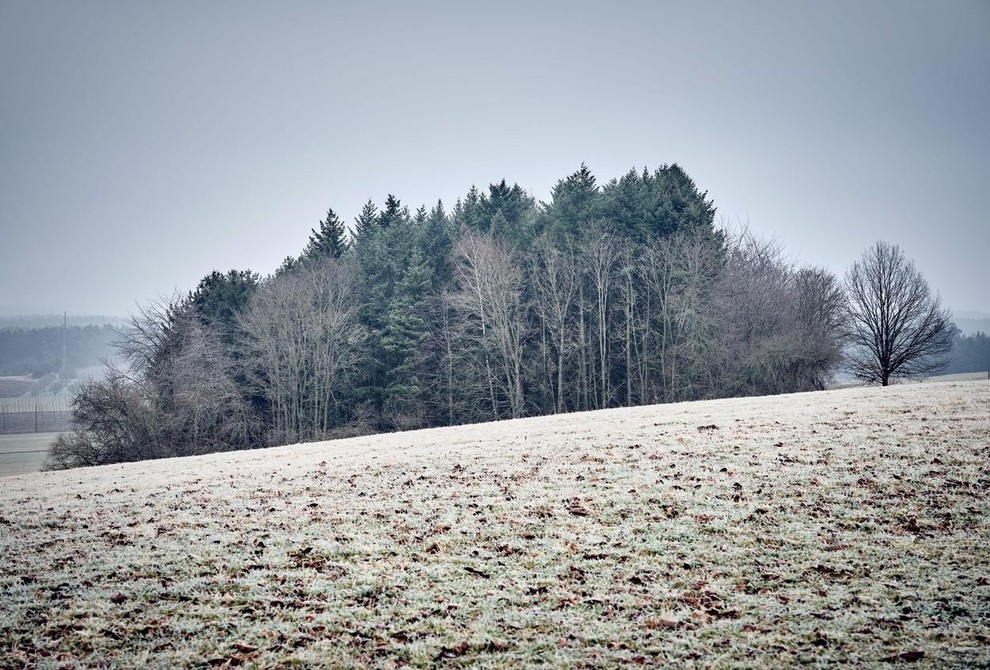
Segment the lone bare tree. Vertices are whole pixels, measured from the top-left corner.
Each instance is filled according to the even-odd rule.
[[[877,241],[848,271],[846,281],[848,319],[849,367],[853,375],[862,380],[887,386],[893,378],[916,377],[932,373],[944,367],[952,347],[953,326],[948,310],[943,307],[938,296],[932,293],[927,283],[912,261],[907,260],[899,246]]]

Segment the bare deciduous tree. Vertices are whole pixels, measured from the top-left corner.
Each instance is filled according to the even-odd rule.
[[[50,445],[44,469],[55,470],[133,461],[163,457],[160,423],[152,399],[148,397],[146,387],[129,379],[118,369],[108,366],[106,378],[87,381],[73,401],[73,432],[62,434]]]
[[[580,281],[580,275],[573,248],[569,245],[560,248],[544,238],[538,248],[533,276],[536,296],[536,308],[544,325],[549,332],[556,359],[553,365],[556,375],[549,385],[553,389],[554,411],[559,413],[566,411],[565,396],[565,372],[570,341],[572,337],[571,321]]]
[[[261,286],[241,320],[241,324],[247,336],[253,375],[258,391],[269,401],[274,439],[283,443],[325,438],[338,421],[340,396],[346,385],[348,373],[354,369],[358,362],[362,332],[358,322],[355,283],[351,269],[335,259],[309,264],[295,272],[273,278]]]
[[[933,373],[944,367],[952,347],[953,326],[949,312],[942,305],[939,297],[932,293],[927,283],[912,261],[906,259],[900,247],[880,241],[869,248],[847,273],[846,288],[848,303],[848,365],[853,375],[862,380],[887,386],[892,379],[917,377]]]
[[[523,388],[523,355],[527,329],[524,305],[522,301],[523,273],[515,254],[507,242],[468,232],[456,242],[453,249],[454,273],[461,289],[458,293],[451,295],[463,316],[477,320],[478,341],[482,349],[494,419],[500,417],[499,402],[500,395],[507,400],[511,417],[522,417],[525,412]]]
[[[606,222],[599,221],[592,224],[582,242],[584,249],[581,259],[589,278],[593,302],[592,315],[596,338],[595,383],[592,385],[596,408],[603,408],[612,405],[611,366],[611,352],[614,333],[610,332],[615,286],[619,281],[621,254],[619,247]]]

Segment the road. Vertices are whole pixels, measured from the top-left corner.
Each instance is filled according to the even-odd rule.
[[[36,472],[39,471],[43,462],[49,445],[59,433],[26,433],[28,434],[0,435],[0,477],[4,477]]]

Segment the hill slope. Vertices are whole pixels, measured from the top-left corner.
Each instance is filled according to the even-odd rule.
[[[920,666],[990,664],[990,382],[955,382],[646,407],[377,436],[336,442],[8,478],[0,495],[0,664],[271,665],[294,661],[326,667],[543,664],[564,667],[667,662],[722,666],[799,664],[814,659],[884,665],[887,660],[918,660]]]

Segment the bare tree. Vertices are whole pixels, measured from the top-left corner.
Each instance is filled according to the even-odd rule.
[[[345,389],[349,374],[357,364],[363,335],[357,320],[355,281],[350,268],[335,260],[327,260],[269,280],[261,286],[240,321],[248,340],[249,361],[254,366],[251,371],[258,390],[269,403],[274,439],[281,443],[324,438],[339,420],[341,394]]]
[[[721,250],[703,235],[696,232],[680,232],[672,236],[653,240],[643,254],[641,263],[647,313],[646,322],[653,325],[642,334],[645,370],[639,374],[652,386],[649,400],[654,401],[672,401],[696,399],[710,394],[712,386],[712,371],[717,364],[721,310],[716,306],[713,296],[721,267]]]
[[[840,282],[832,273],[823,268],[813,267],[799,270],[794,278],[796,294],[796,320],[797,330],[802,340],[801,351],[803,355],[799,377],[811,386],[809,390],[823,390],[842,359],[842,336],[844,309],[844,296]]]
[[[149,396],[147,385],[130,380],[122,371],[108,365],[105,378],[88,380],[73,400],[73,432],[59,435],[50,446],[44,468],[54,470],[127,462],[167,456],[163,443],[160,416],[155,407],[154,398]]]
[[[589,228],[582,243],[584,248],[581,258],[588,276],[593,300],[592,319],[595,326],[597,360],[593,363],[597,367],[594,388],[595,408],[606,408],[612,403],[611,367],[612,341],[614,335],[610,330],[615,288],[620,281],[619,277],[621,258],[620,249],[607,223],[602,221],[595,221]]]
[[[161,411],[163,427],[167,429],[176,455],[188,455],[247,448],[259,445],[262,431],[258,419],[232,377],[234,365],[217,332],[197,319],[191,317],[181,332],[182,341],[177,353],[172,356],[166,371],[168,380],[168,396],[161,395],[158,400]]]
[[[927,283],[912,261],[907,260],[899,247],[880,241],[869,248],[849,270],[846,276],[849,351],[848,364],[853,375],[867,382],[888,385],[891,379],[923,376],[938,371],[946,365],[952,348],[953,325],[948,310],[943,307],[939,297],[932,293]]]
[[[462,317],[476,324],[477,339],[483,355],[493,418],[500,417],[499,400],[503,398],[508,401],[510,415],[515,418],[525,414],[523,387],[523,353],[527,330],[525,307],[522,300],[524,281],[523,273],[514,251],[507,242],[468,232],[456,242],[453,249],[454,273],[461,290],[450,296]]]
[[[565,371],[572,332],[571,320],[576,302],[580,277],[573,248],[569,245],[559,248],[544,238],[537,250],[533,279],[536,297],[536,309],[551,339],[551,345],[557,355],[553,365],[556,379],[550,381],[549,387],[553,389],[554,411],[559,413],[566,411],[565,398]]]

